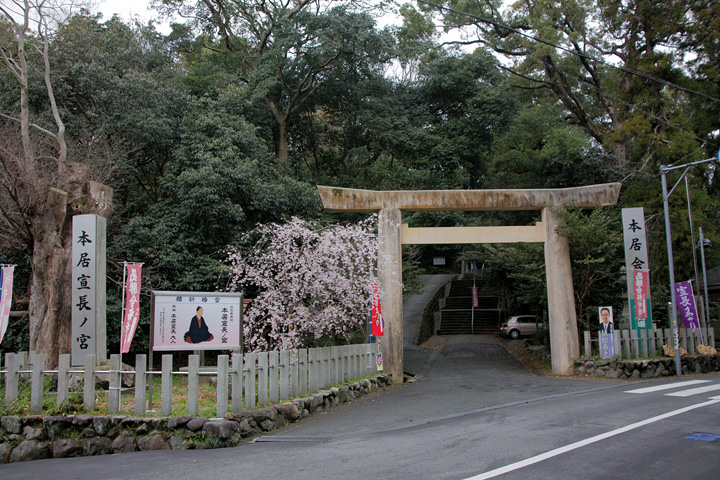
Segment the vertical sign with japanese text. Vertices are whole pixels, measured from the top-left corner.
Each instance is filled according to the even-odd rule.
[[[72,344],[71,357],[72,365],[84,365],[86,354],[95,354],[99,365],[107,359],[106,342],[106,306],[105,293],[106,271],[106,218],[96,215],[77,215],[73,217],[72,272]]]
[[[652,329],[651,302],[650,298],[648,250],[644,217],[644,211],[642,207],[622,209],[622,217],[625,253],[628,296],[631,316],[631,329]]]

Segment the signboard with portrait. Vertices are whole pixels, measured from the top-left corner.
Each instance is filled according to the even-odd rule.
[[[611,306],[599,307],[598,311],[600,322],[598,335],[599,341],[600,355],[602,359],[609,359],[615,356],[614,334],[613,336],[614,328],[613,312]]]
[[[153,295],[153,336],[152,347],[154,351],[197,350],[240,350],[242,345],[243,293],[213,292],[178,292],[156,291]]]

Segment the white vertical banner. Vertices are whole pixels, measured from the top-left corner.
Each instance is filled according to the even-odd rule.
[[[139,299],[141,284],[141,272],[142,264],[126,264],[125,302],[124,315],[121,332],[121,353],[128,353],[139,321],[140,311],[140,306]]]
[[[649,271],[648,250],[643,207],[622,209],[622,217],[626,264],[627,289],[631,315],[631,329],[652,329],[652,324],[649,277],[645,272]],[[636,305],[636,298],[645,297],[645,305]],[[640,289],[643,295],[637,295],[638,283],[641,283]],[[636,273],[640,270],[644,273]]]
[[[9,323],[9,316],[12,298],[14,266],[3,266],[0,272],[0,342],[2,342]]]

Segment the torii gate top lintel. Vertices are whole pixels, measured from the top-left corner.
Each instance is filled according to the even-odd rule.
[[[549,206],[572,205],[591,208],[600,205],[612,205],[617,203],[621,186],[620,182],[588,186],[557,189],[505,189],[483,190],[426,190],[380,191],[324,186],[317,187],[325,209],[333,211],[362,212],[375,212],[389,207],[407,211],[481,211],[504,210],[539,210]]]
[[[556,374],[567,375],[572,373],[574,360],[580,356],[568,240],[554,232],[560,221],[559,216],[548,207],[571,205],[587,208],[617,204],[621,183],[597,185],[559,189],[440,190],[402,191],[378,191],[317,186],[325,209],[335,211],[360,212],[380,212],[378,222],[378,252],[383,261],[378,261],[378,278],[383,298],[385,333],[379,342],[384,364],[394,381],[403,382],[403,315],[402,268],[398,267],[402,260],[402,244],[407,243],[468,243],[533,241],[544,242],[551,351],[553,370]],[[542,210],[543,221],[534,227],[509,227],[509,233],[499,227],[450,227],[446,229],[409,229],[402,225],[402,211],[490,211],[495,210]],[[426,235],[428,230],[435,235],[427,241],[419,241],[416,234]],[[463,240],[461,233],[467,233],[471,238]]]

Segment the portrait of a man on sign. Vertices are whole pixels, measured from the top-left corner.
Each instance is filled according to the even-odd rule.
[[[189,330],[184,334],[185,342],[195,344],[208,341],[212,341],[214,339],[214,335],[210,332],[203,316],[204,311],[202,307],[198,306],[196,309],[196,314],[190,321]]]
[[[604,333],[612,333],[614,328],[612,311],[612,307],[600,307],[599,311],[600,323],[600,331]]]

